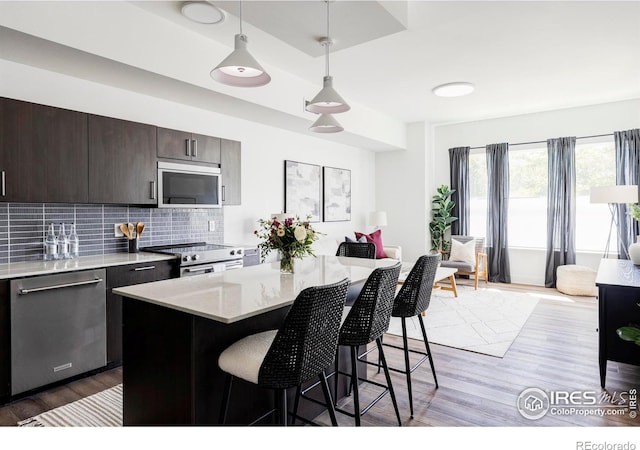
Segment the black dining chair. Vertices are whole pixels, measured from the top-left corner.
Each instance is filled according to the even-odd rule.
[[[288,425],[287,389],[300,386],[318,376],[324,394],[325,404],[329,412],[332,425],[337,425],[333,401],[330,392],[325,369],[333,363],[337,349],[338,336],[349,280],[345,279],[334,284],[307,288],[299,293],[280,328],[250,335],[234,343],[220,354],[218,362],[220,369],[227,373],[220,417],[220,423],[225,424],[229,406],[232,383],[234,378],[240,378],[261,387],[273,390],[276,407],[253,421],[251,425],[258,423],[273,413],[276,413],[277,423],[283,426]],[[294,414],[297,415],[297,401]]]
[[[352,257],[374,259],[376,258],[376,247],[374,243],[368,242],[341,242],[338,247],[336,254],[336,256]]]
[[[415,263],[394,299],[393,308],[391,316],[401,318],[403,346],[383,342],[384,346],[403,350],[404,354],[405,368],[401,369],[389,367],[389,370],[405,374],[407,381],[411,418],[413,418],[413,401],[411,375],[425,360],[429,359],[436,389],[438,384],[432,356],[423,320],[423,313],[428,309],[436,272],[440,261],[441,255],[438,253],[421,256]],[[406,320],[413,317],[417,317],[421,329],[425,347],[425,352],[409,348],[408,342]],[[410,353],[421,355],[421,359],[412,366],[410,362]]]
[[[350,257],[370,259],[376,259],[376,247],[374,243],[370,242],[341,242],[338,247],[336,254],[336,256]],[[348,290],[346,304],[351,306],[364,286],[365,280],[361,281],[353,282],[350,286]]]
[[[350,390],[353,394],[354,407],[352,412],[336,406],[336,411],[354,417],[356,426],[361,426],[361,417],[389,392],[399,425],[401,426],[401,420],[391,378],[387,366],[383,351],[381,338],[388,329],[392,310],[395,291],[402,263],[398,262],[392,266],[375,269],[369,276],[352,307],[346,307],[343,316],[343,321],[339,331],[338,347],[343,346],[350,347],[351,372],[340,371],[338,353],[336,353],[334,379],[335,393],[338,389],[338,379],[339,375],[348,376],[350,381]],[[376,343],[380,358],[380,363],[385,373],[386,385],[373,380],[367,377],[361,377],[358,373],[358,362],[377,366],[359,354],[360,347],[365,347],[372,342]],[[379,387],[384,390],[371,402],[363,408],[360,404],[358,384],[362,381]]]

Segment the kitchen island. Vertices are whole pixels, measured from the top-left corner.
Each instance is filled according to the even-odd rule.
[[[123,296],[123,345],[124,425],[211,425],[217,423],[222,400],[224,374],[218,367],[217,360],[220,353],[232,343],[247,335],[279,327],[299,292],[308,287],[334,283],[346,277],[353,283],[365,280],[374,269],[395,264],[395,260],[375,260],[329,256],[319,256],[296,261],[295,273],[291,275],[280,274],[278,263],[263,264],[242,269],[156,282],[114,289],[113,293]],[[240,380],[234,389],[228,417],[229,423],[249,423],[272,405],[272,393]],[[318,406],[311,403],[304,408],[308,418],[319,414]],[[346,387],[346,381],[340,385],[338,397]]]

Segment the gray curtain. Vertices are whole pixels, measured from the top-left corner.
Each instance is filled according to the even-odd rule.
[[[545,278],[545,287],[556,287],[556,270],[559,265],[575,264],[576,260],[575,235],[576,221],[576,198],[575,193],[576,185],[575,150],[576,137],[563,137],[547,140],[548,158],[548,184],[547,207],[547,244]]]
[[[636,185],[640,184],[640,129],[630,129],[632,130],[614,132],[615,147],[616,155],[616,185]],[[626,250],[630,244],[636,241],[636,236],[640,234],[640,227],[637,221],[627,215],[627,204],[617,204],[618,229],[620,237],[618,244],[618,254],[620,259],[627,259]]]
[[[468,235],[470,227],[470,202],[469,179],[469,157],[470,147],[458,147],[449,149],[450,173],[450,189],[455,190],[452,199],[455,204],[451,214],[459,219],[451,224],[451,235]]]
[[[487,248],[489,280],[493,282],[511,283],[510,266],[508,254],[507,226],[508,220],[509,180],[508,143],[486,145],[487,171],[488,180],[487,201]]]

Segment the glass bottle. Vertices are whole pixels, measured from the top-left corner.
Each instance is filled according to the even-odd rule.
[[[72,222],[69,237],[69,253],[71,258],[77,258],[79,255],[79,240],[78,236],[76,232],[76,224]]]
[[[60,223],[58,237],[58,259],[65,259],[69,258],[69,239],[65,232],[64,223]]]
[[[52,222],[49,227],[48,232],[45,239],[45,249],[44,260],[49,261],[57,259],[58,248],[57,247],[58,242],[55,234],[54,225]]]

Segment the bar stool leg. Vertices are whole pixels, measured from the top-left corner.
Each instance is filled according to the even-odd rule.
[[[358,371],[357,364],[358,360],[357,355],[357,346],[351,346],[351,357],[352,367],[351,382],[351,386],[353,390],[354,401],[354,405],[355,425],[360,427],[361,423],[361,418],[359,401],[358,378]]]
[[[376,341],[377,345],[384,371],[388,386],[389,392],[391,396],[395,411],[399,426],[402,426],[401,420],[400,416],[397,402],[393,388],[392,383],[387,364],[386,359],[384,355],[382,344],[379,338]]]
[[[423,337],[425,344],[426,352],[427,352],[436,388],[438,388],[438,383],[432,355],[429,344],[424,324],[422,317],[418,315],[419,320]]]
[[[295,425],[296,421],[299,404],[300,399],[301,395],[302,386],[298,385],[296,389],[296,393],[294,403],[292,419],[292,425]]]
[[[225,378],[225,384],[223,394],[223,399],[222,406],[220,412],[219,420],[220,424],[225,424],[227,415],[230,398],[232,383],[233,376],[229,374]]]
[[[328,383],[327,381],[326,372],[323,370],[319,376],[323,391],[325,399],[325,403],[326,403],[329,414],[331,420],[332,426],[338,426],[334,405],[330,392]],[[297,411],[297,406],[295,407],[296,411]]]
[[[402,328],[403,348],[404,352],[405,368],[405,373],[407,381],[408,392],[408,396],[410,408],[410,419],[414,417],[413,401],[412,390],[411,373],[407,334],[406,325],[406,318],[402,316],[401,320]]]
[[[335,361],[334,378],[334,389],[335,394],[334,403],[333,403],[335,408],[337,405],[339,377],[339,357],[340,347],[338,346],[336,353]]]
[[[276,408],[276,419],[278,425],[284,426],[288,426],[287,403],[287,393],[286,389],[275,389],[274,392],[275,396]]]

